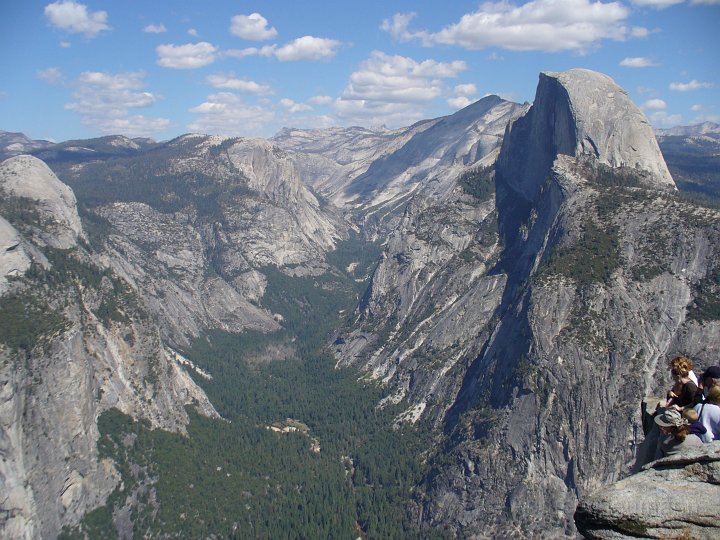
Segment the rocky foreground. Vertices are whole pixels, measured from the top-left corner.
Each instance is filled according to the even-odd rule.
[[[716,441],[705,446],[680,455],[660,459],[645,466],[643,471],[597,491],[583,500],[576,511],[575,520],[578,530],[585,538],[595,540],[620,540],[636,538],[669,538],[707,540],[720,538],[720,524],[718,509],[720,501],[720,441]]]

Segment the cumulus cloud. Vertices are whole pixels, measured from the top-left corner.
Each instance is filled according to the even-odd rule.
[[[268,85],[263,85],[251,80],[235,78],[232,76],[221,74],[216,74],[212,75],[209,75],[206,80],[212,86],[216,88],[223,89],[236,90],[244,93],[256,95],[268,95],[273,93],[272,88]]]
[[[164,24],[160,23],[162,24],[150,24],[144,27],[143,31],[146,33],[152,33],[156,34],[163,33],[167,32],[167,29]]]
[[[144,72],[128,72],[114,75],[102,72],[87,71],[82,73],[74,85],[73,97],[74,101],[65,105],[66,109],[79,113],[83,124],[106,134],[122,133],[128,136],[150,136],[167,128],[170,124],[169,120],[162,118],[151,118],[140,115],[130,115],[130,109],[151,107],[160,97],[144,90]]]
[[[473,102],[465,96],[459,96],[457,97],[448,99],[447,102],[450,107],[454,109],[461,109],[466,107]]]
[[[219,134],[235,136],[265,136],[268,125],[275,121],[275,113],[271,110],[257,106],[252,106],[244,103],[240,97],[230,92],[222,92],[209,95],[205,101],[199,105],[188,110],[200,116],[197,120],[187,126],[191,131],[212,134]]]
[[[99,33],[104,30],[110,30],[111,28],[107,23],[107,12],[103,11],[89,12],[86,5],[77,3],[72,0],[62,0],[47,5],[44,9],[44,14],[52,25],[60,29],[73,33],[80,33],[89,38],[95,37]]]
[[[284,98],[280,100],[280,105],[285,108],[288,112],[293,113],[308,111],[313,110],[311,106],[304,103],[298,103],[288,98]]]
[[[310,60],[314,61],[332,58],[336,53],[341,44],[338,40],[308,36],[303,36],[292,41],[276,49],[274,53],[277,59],[281,61],[293,61]]]
[[[623,67],[635,68],[639,68],[652,67],[659,65],[653,61],[649,58],[645,57],[626,57],[621,61],[619,65]]]
[[[187,30],[187,34],[193,37],[198,37],[199,35],[198,31],[194,28],[191,28]]]
[[[232,34],[247,40],[259,41],[271,39],[277,36],[277,30],[273,27],[268,27],[268,20],[259,13],[253,13],[249,15],[237,15],[232,17],[230,30]]]
[[[691,106],[691,111],[696,112],[700,112],[704,110],[704,106],[700,104],[695,104]]]
[[[520,51],[537,50],[552,52],[567,50],[583,51],[597,45],[603,39],[624,40],[633,32],[624,23],[631,11],[618,1],[606,3],[588,0],[533,0],[519,6],[505,0],[500,1],[483,3],[477,11],[463,15],[459,22],[450,25],[435,33],[424,31],[410,31],[409,26],[414,14],[397,14],[391,19],[384,21],[381,28],[389,32],[393,37],[402,41],[419,40],[426,46],[439,44],[454,45],[473,50],[494,47]]]
[[[61,41],[60,43],[60,47],[63,48],[70,48],[72,44],[66,41]]]
[[[669,114],[664,111],[658,111],[650,114],[650,119],[651,123],[655,125],[668,126],[675,126],[681,124],[682,120],[682,116],[678,114]]]
[[[267,45],[260,48],[253,47],[241,49],[230,49],[223,52],[223,56],[241,59],[250,56],[259,56],[270,57],[274,55],[277,45]]]
[[[370,58],[361,63],[360,68],[350,75],[350,79],[340,98],[335,101],[334,105],[339,117],[354,122],[400,126],[423,118],[425,105],[442,94],[445,88],[442,79],[455,77],[467,68],[464,61],[442,62],[427,60],[420,62],[399,55],[391,56],[379,51],[373,51]]]
[[[471,83],[467,84],[463,84],[454,86],[454,91],[457,96],[467,96],[474,95],[477,91],[476,85]]]
[[[40,79],[52,85],[56,85],[61,83],[63,79],[63,75],[61,70],[57,67],[51,67],[46,69],[36,71],[36,76]]]
[[[642,108],[646,109],[655,110],[662,110],[667,108],[667,104],[664,100],[655,98],[657,99],[652,99],[648,100],[643,104]]]
[[[658,9],[664,9],[673,5],[676,5],[684,2],[686,0],[633,0],[633,4],[643,7],[650,7]]]
[[[192,69],[199,68],[214,62],[216,57],[217,48],[211,44],[206,42],[201,42],[181,45],[166,44],[160,45],[155,49],[158,56],[157,64],[163,67],[178,69]]]
[[[687,83],[678,83],[674,82],[669,85],[670,90],[675,91],[683,92],[696,90],[700,89],[704,89],[713,88],[715,85],[709,82],[701,82],[696,80],[692,80]]]
[[[332,101],[332,97],[323,95],[321,95],[316,96],[312,96],[308,101],[313,104],[323,106],[328,105],[333,102]]]

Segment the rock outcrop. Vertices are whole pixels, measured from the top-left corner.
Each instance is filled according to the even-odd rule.
[[[17,230],[8,222],[4,218],[0,217],[0,295],[8,288],[8,278],[21,276],[30,266],[30,259],[23,248],[21,238]]]
[[[701,306],[714,305],[717,292],[710,284],[720,268],[720,212],[679,199],[645,118],[610,78],[582,69],[541,75],[536,100],[528,112],[509,126],[494,171],[495,196],[481,188],[493,174],[476,167],[470,176],[455,176],[454,196],[412,200],[386,250],[352,325],[335,341],[338,361],[363,367],[391,388],[390,401],[408,404],[398,422],[424,423],[444,432],[443,444],[418,500],[417,519],[429,527],[451,528],[463,535],[544,534],[551,537],[574,535],[573,514],[579,497],[627,474],[642,436],[637,406],[641,398],[668,385],[665,358],[680,350],[691,354],[702,368],[717,355],[718,314]]]
[[[22,155],[6,159],[0,166],[0,187],[5,198],[12,197],[31,202],[37,215],[38,225],[37,232],[42,242],[53,247],[63,249],[74,247],[82,233],[81,223],[77,210],[77,202],[74,194],[68,186],[59,181],[50,168],[42,161],[31,156]]]
[[[84,235],[75,207],[75,196],[38,159],[20,156],[0,164],[0,192],[13,194],[0,202],[0,270],[0,486],[0,536],[7,538],[56,538],[63,526],[76,524],[87,512],[101,505],[121,480],[111,461],[99,459],[97,417],[112,406],[159,429],[184,432],[188,419],[184,406],[193,404],[201,414],[217,417],[216,411],[165,342],[133,286],[103,265],[99,256],[76,241]]]
[[[647,465],[644,471],[603,488],[585,498],[578,507],[574,517],[579,531],[586,539],[607,540],[628,540],[636,538],[689,538],[701,540],[710,540],[720,537],[720,525],[717,506],[720,499],[720,442],[715,442],[681,455],[664,458]]]

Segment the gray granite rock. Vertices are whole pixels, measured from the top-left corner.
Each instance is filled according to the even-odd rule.
[[[579,531],[585,538],[601,540],[628,540],[634,538],[691,538],[701,540],[710,540],[720,537],[720,522],[718,508],[720,501],[720,442],[714,442],[676,456],[658,460],[646,466],[644,471],[626,478],[601,489],[583,498],[576,511],[575,520]]]

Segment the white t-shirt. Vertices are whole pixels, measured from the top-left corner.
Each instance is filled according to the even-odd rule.
[[[699,419],[702,424],[707,430],[705,434],[700,435],[701,440],[705,443],[711,442],[714,440],[720,440],[720,406],[705,402],[707,403],[695,405],[694,409],[700,414],[702,408],[702,413]]]
[[[699,386],[698,378],[697,377],[693,370],[690,370],[688,374],[688,376],[693,383],[697,386]]]

